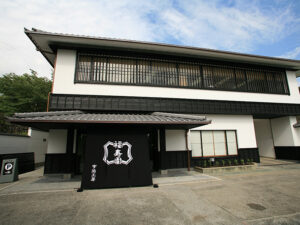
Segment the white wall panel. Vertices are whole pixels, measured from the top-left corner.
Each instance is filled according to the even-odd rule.
[[[292,128],[292,124],[290,124],[290,118],[288,117],[281,117],[279,118],[271,119],[271,127],[273,132],[274,144],[276,146],[294,146],[294,142]]]
[[[48,144],[47,153],[66,153],[67,137],[67,130],[63,129],[50,129],[49,132]]]
[[[0,154],[22,153],[33,152],[34,152],[35,162],[36,163],[44,162],[47,149],[48,132],[39,131],[30,129],[29,134],[30,136],[26,137],[22,136],[18,136],[0,135]]]
[[[0,154],[20,153],[23,153],[28,152],[29,146],[30,137],[11,136],[5,135],[0,135]]]
[[[297,118],[294,116],[290,116],[289,119],[290,119],[290,123],[293,136],[294,142],[294,146],[300,146],[300,128],[294,128],[293,125],[297,123]]]
[[[29,152],[33,151],[35,154],[35,163],[45,162],[45,155],[47,151],[48,137],[48,132],[39,131],[35,130],[32,130],[29,144],[29,148],[28,150]]]
[[[297,121],[295,116],[286,116],[288,117],[284,117],[276,118],[271,120],[271,125],[273,133],[274,143],[275,146],[300,146],[300,129],[298,128],[294,128],[293,126]]]
[[[185,132],[187,131],[183,130],[166,130],[166,151],[181,151],[186,150],[186,145]]]
[[[190,145],[189,149],[193,150],[192,151],[192,155],[193,157],[197,157],[202,156],[202,152],[201,141],[200,132],[198,131],[192,131],[188,137],[191,139],[189,139]]]
[[[268,119],[255,119],[254,122],[256,137],[257,142],[260,156],[275,158],[275,154],[273,142],[273,137],[271,127],[271,121]]]
[[[238,148],[255,148],[257,147],[254,127],[253,121],[253,117],[250,115],[219,115],[207,114],[209,115],[204,115],[208,118],[206,119],[212,120],[212,123],[201,127],[195,128],[192,130],[236,130],[237,134]]]
[[[65,50],[59,49],[57,53],[56,63],[55,68],[55,72],[53,89],[53,93],[77,94],[76,93],[81,89],[75,83],[74,85],[74,80],[76,61],[76,51],[72,50]],[[85,89],[85,94],[88,95],[94,94],[92,90]]]

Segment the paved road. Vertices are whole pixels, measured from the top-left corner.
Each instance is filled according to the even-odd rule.
[[[162,182],[159,188],[146,187],[97,190],[93,190],[77,193],[74,188],[78,186],[79,182],[75,180],[68,182],[57,182],[53,179],[43,180],[38,171],[24,175],[19,182],[10,186],[0,185],[0,224],[81,224],[103,224],[107,225],[114,224],[118,225],[153,224],[171,225],[182,224],[247,224],[251,225],[280,224],[300,224],[300,164],[294,163],[287,164],[283,163],[260,166],[255,172],[220,174],[210,178],[189,180],[185,178],[180,182],[177,177],[175,182]]]

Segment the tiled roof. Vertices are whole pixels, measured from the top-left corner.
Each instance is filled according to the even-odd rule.
[[[49,123],[53,122],[60,123],[100,123],[107,124],[112,123],[116,124],[120,123],[135,124],[200,124],[198,125],[211,123],[205,117],[193,115],[156,112],[150,114],[116,113],[94,113],[79,111],[57,111],[53,112],[45,112],[23,113],[17,113],[8,119],[12,122],[29,122],[33,123],[37,122],[42,123]]]

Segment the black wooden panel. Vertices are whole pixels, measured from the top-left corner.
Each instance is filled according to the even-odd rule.
[[[260,163],[259,151],[258,148],[244,148],[242,149],[238,149],[238,153],[239,159],[244,159],[246,161],[248,159],[252,159],[254,163],[255,162]]]
[[[186,151],[167,151],[165,152],[166,158],[166,169],[183,168],[187,168],[188,166],[188,152]],[[191,156],[191,150],[189,155]]]
[[[0,154],[0,167],[1,169],[2,160],[5,159],[9,159],[16,158],[18,159],[19,169],[19,174],[20,174],[32,171],[35,169],[34,152],[30,152],[28,153],[24,153],[6,154]]]
[[[223,160],[227,161],[229,159],[233,164],[233,160],[237,159],[239,163],[242,158],[245,161],[243,162],[247,162],[248,159],[258,163],[260,162],[259,153],[258,148],[248,148],[246,149],[238,149],[238,155],[233,155],[217,157],[210,157],[213,158],[214,158],[215,161],[219,161],[219,163]],[[193,157],[191,163],[191,167],[198,166],[202,166],[203,161],[206,160],[206,161],[210,159],[211,158],[209,157]]]
[[[46,154],[45,160],[44,173],[44,174],[63,173],[74,173],[75,171],[76,155],[74,154]]]
[[[135,97],[105,96],[66,95],[51,94],[50,103],[50,110],[84,110],[107,111],[127,111],[150,112],[156,111],[178,113],[185,113],[204,114],[208,113],[215,114],[245,114],[252,115],[256,118],[273,118],[283,116],[296,115],[300,114],[300,104],[289,104],[269,103],[247,102],[226,101],[204,100],[176,99]]]
[[[296,160],[300,160],[300,146],[285,146],[283,147],[275,147],[274,146],[275,150],[276,159],[285,159]]]

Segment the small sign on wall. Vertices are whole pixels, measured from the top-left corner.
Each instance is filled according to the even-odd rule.
[[[5,159],[3,160],[2,161],[1,172],[0,179],[0,183],[12,182],[18,180],[18,160],[16,159]]]

